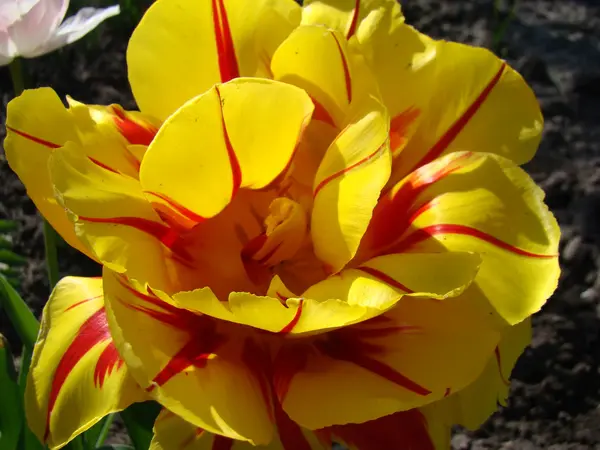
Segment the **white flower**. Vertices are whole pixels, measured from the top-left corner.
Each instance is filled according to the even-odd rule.
[[[119,14],[120,10],[118,5],[103,9],[91,8],[83,8],[75,15],[63,21],[69,4],[69,0],[0,0],[0,66],[9,64],[16,57],[33,58],[50,52],[78,40],[106,19]]]

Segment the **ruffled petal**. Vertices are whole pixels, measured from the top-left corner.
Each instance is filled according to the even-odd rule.
[[[173,281],[173,268],[183,265],[188,254],[177,246],[177,234],[164,224],[145,197],[137,180],[94,163],[85,154],[80,146],[71,142],[54,152],[50,161],[50,169],[57,196],[62,206],[66,208],[75,224],[77,235],[103,264],[118,272],[127,272],[131,276],[141,280],[151,279],[160,289],[170,289]],[[152,263],[148,263],[149,257]]]
[[[310,120],[313,109],[312,101],[301,89],[274,81],[255,79],[237,79],[225,84],[215,86],[204,94],[186,103],[163,126],[149,148],[142,163],[140,178],[144,189],[154,201],[179,209],[192,221],[200,222],[204,219],[214,217],[228,205],[240,188],[261,189],[269,185],[289,167],[304,129]],[[197,195],[201,191],[211,195]]]
[[[544,193],[525,172],[508,160],[496,155],[479,153],[457,152],[439,159],[414,172],[399,183],[380,200],[358,254],[364,258],[383,253],[458,251],[479,253],[482,257],[482,265],[474,282],[492,304],[500,316],[510,325],[519,323],[539,309],[556,288],[559,274],[558,249],[560,231],[556,220],[543,202]]]
[[[270,442],[274,431],[272,416],[270,392],[266,387],[265,375],[260,370],[262,363],[253,360],[253,341],[245,336],[243,329],[177,307],[164,294],[128,281],[124,277],[106,270],[104,275],[108,317],[111,331],[116,345],[138,382],[160,403],[183,419],[205,430],[235,439],[246,440],[258,445]]]
[[[153,439],[150,450],[250,450],[254,449],[263,450],[331,450],[331,442],[323,442],[311,431],[301,429],[285,416],[278,418],[278,428],[279,436],[267,445],[254,446],[247,442],[228,438],[210,433],[187,422],[170,412],[163,410],[155,422]]]
[[[111,172],[137,177],[140,162],[130,150],[132,144],[148,144],[156,131],[156,124],[153,120],[135,113],[125,111],[116,105],[107,107],[89,106],[69,99],[69,109],[65,107],[54,91],[47,88],[26,91],[8,104],[7,135],[4,145],[9,164],[27,188],[28,194],[42,214],[70,245],[93,257],[93,253],[78,239],[63,207],[57,203],[48,166],[53,152],[69,142],[76,146],[81,158],[87,158],[89,163]]]
[[[283,408],[295,422],[308,429],[318,429],[337,424],[360,423],[431,403],[467,386],[478,377],[501,337],[499,329],[491,319],[492,309],[475,289],[469,288],[460,295],[440,301],[425,297],[403,296],[392,309],[368,321],[316,336],[313,342],[302,342],[284,347],[275,361],[275,389]]]
[[[135,98],[142,111],[164,120],[188,100],[206,91],[216,83],[225,82],[240,76],[270,77],[270,58],[277,47],[300,21],[300,7],[291,0],[261,0],[257,2],[248,2],[244,0],[177,0],[153,3],[132,35],[127,52],[129,78]]]
[[[391,158],[388,139],[388,119],[378,102],[373,99],[364,105],[364,109],[358,115],[338,136],[326,152],[319,166],[313,185],[313,207],[311,221],[311,236],[315,253],[319,259],[328,265],[331,273],[335,273],[342,269],[355,255],[363,235],[366,230],[383,187],[387,183],[391,168]]]
[[[39,337],[34,350],[25,396],[27,417],[29,425],[39,439],[53,449],[62,447],[73,438],[93,425],[106,415],[123,409],[132,403],[145,400],[146,395],[138,386],[130,375],[115,346],[108,328],[104,304],[102,279],[68,277],[61,280],[54,290],[44,310]]]

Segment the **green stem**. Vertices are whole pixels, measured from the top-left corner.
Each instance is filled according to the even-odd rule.
[[[15,95],[16,96],[20,95],[24,91],[25,87],[23,72],[22,63],[20,58],[16,58],[10,63],[9,67],[13,86]]]
[[[44,219],[43,226],[44,224],[44,241],[45,247],[46,263],[50,288],[52,290],[59,280],[58,262],[56,240],[57,236],[55,231],[48,222]]]

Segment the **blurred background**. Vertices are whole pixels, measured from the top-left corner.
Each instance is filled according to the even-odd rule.
[[[508,406],[492,417],[482,429],[473,433],[456,429],[452,443],[454,449],[555,450],[600,449],[600,51],[600,0],[403,0],[402,4],[407,22],[435,37],[488,47],[520,71],[536,92],[545,117],[544,139],[536,157],[525,168],[547,193],[547,202],[558,218],[562,229],[561,258],[563,273],[558,291],[534,320],[534,340],[513,371],[511,394]],[[52,86],[62,97],[67,94],[80,101],[103,104],[118,103],[127,108],[135,108],[126,77],[125,51],[128,38],[152,0],[120,0],[121,14],[105,22],[84,39],[59,51],[26,63],[27,87]],[[15,221],[14,229],[4,231],[0,226],[0,238],[11,242],[14,252],[24,257],[13,269],[12,279],[37,315],[48,297],[48,288],[43,257],[44,250],[41,223],[34,207],[0,151],[0,218]],[[94,263],[63,245],[59,250],[62,274],[93,275],[100,273]],[[5,105],[13,96],[8,68],[0,66],[0,120],[4,123]],[[116,0],[72,0],[69,14],[85,6],[111,6]],[[16,343],[17,337],[5,318],[0,315],[0,332]]]

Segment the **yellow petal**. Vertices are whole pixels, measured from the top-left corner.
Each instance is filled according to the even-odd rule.
[[[44,310],[39,337],[34,350],[25,396],[27,418],[30,427],[39,439],[53,449],[60,448],[73,438],[93,425],[107,414],[121,410],[134,402],[143,401],[146,396],[130,375],[113,342],[107,324],[101,279],[69,277],[62,279],[55,288]]]
[[[278,397],[284,409],[295,422],[309,429],[317,429],[337,424],[360,423],[428,404],[468,385],[481,373],[500,338],[500,333],[489,319],[492,309],[472,287],[459,296],[438,301],[425,297],[403,296],[395,307],[371,320],[316,336],[311,345],[300,342],[295,346],[284,347],[275,361],[275,384]]]
[[[339,271],[354,257],[378,199],[382,188],[390,177],[391,159],[388,142],[388,118],[374,99],[367,104],[368,108],[346,127],[327,150],[317,172],[313,187],[314,204],[311,220],[311,235],[316,256],[329,266],[332,273]]]
[[[167,410],[162,410],[155,422],[153,439],[149,450],[249,450],[253,449],[266,450],[331,450],[330,442],[321,442],[317,436],[312,431],[301,429],[282,413],[277,419],[279,436],[267,445],[254,446],[248,442],[230,439],[219,435],[215,435],[193,425]]]
[[[402,21],[403,17],[401,12],[400,5],[396,0],[308,0],[303,3],[302,20],[301,24],[324,25],[341,33],[348,39],[358,34],[364,34],[365,30],[361,30],[361,25],[364,27],[363,23],[368,23],[365,19],[370,16],[375,15],[379,15],[388,10],[392,10],[395,20]]]
[[[370,248],[373,254],[405,252],[458,251],[480,253],[483,261],[475,282],[507,324],[516,324],[538,311],[556,287],[559,274],[558,258],[559,228],[554,217],[543,202],[544,193],[524,171],[500,156],[480,153],[456,152],[423,167],[400,182],[381,200],[361,250]]]
[[[442,299],[458,295],[469,285],[474,278],[481,259],[476,255],[464,253],[443,253],[439,254],[418,254],[389,255],[373,259],[354,269],[347,269],[312,286],[299,296],[291,292],[277,275],[273,278],[266,297],[243,292],[230,293],[228,302],[222,302],[207,288],[174,294],[173,300],[179,306],[195,313],[205,314],[218,319],[245,325],[283,335],[315,334],[367,320],[381,314],[390,308],[406,294]]]
[[[157,401],[187,421],[208,431],[236,439],[246,440],[256,444],[270,443],[273,433],[270,393],[266,390],[264,374],[247,362],[252,360],[253,342],[244,338],[243,329],[230,329],[236,326],[176,307],[165,295],[128,280],[105,269],[104,277],[108,319],[115,343],[139,384],[145,388]]]
[[[262,0],[250,3],[244,0],[172,0],[153,3],[132,35],[127,52],[129,78],[135,98],[142,111],[164,120],[188,100],[204,92],[216,83],[225,82],[240,76],[269,76],[270,59],[276,48],[300,21],[300,8],[291,0]]]
[[[141,181],[145,190],[158,200],[177,205],[186,210],[188,216],[199,221],[216,215],[229,203],[240,188],[259,189],[269,185],[289,166],[302,133],[310,119],[313,109],[311,100],[301,89],[273,81],[254,79],[237,79],[228,83],[214,87],[204,94],[190,101],[177,111],[163,126],[149,148],[143,161],[141,171]],[[198,195],[199,192],[210,192],[210,195]]]
[[[126,111],[114,104],[108,107],[83,104],[68,98],[69,107],[67,110],[54,91],[44,88],[26,92],[11,102],[8,109],[7,136],[5,146],[9,163],[27,187],[28,193],[42,214],[65,239],[68,243],[92,257],[93,253],[82,244],[75,234],[73,225],[68,219],[63,207],[56,202],[48,168],[49,161],[53,152],[68,142],[76,144],[81,155],[100,168],[137,178],[140,161],[129,149],[131,144],[148,144],[156,131],[156,122],[138,113]],[[40,111],[39,115],[31,111]]]
[[[487,50],[455,43],[436,42],[435,57],[419,71],[420,83],[427,82],[427,86],[434,86],[433,90],[429,89],[430,100],[428,106],[421,109],[418,128],[399,156],[394,169],[400,176],[447,153],[460,150],[494,153],[513,160],[517,164],[523,164],[532,158],[540,142],[543,125],[543,118],[537,101],[533,92],[520,75],[504,62]],[[403,89],[412,89],[409,82]]]
[[[516,325],[506,328],[496,349],[489,359],[484,372],[471,384],[464,389],[442,400],[439,405],[432,405],[430,416],[432,420],[451,425],[460,425],[472,430],[476,430],[498,409],[498,405],[506,405],[509,392],[511,372],[517,360],[531,340],[531,323],[528,319]]]
[[[27,189],[28,194],[42,214],[70,245],[89,255],[89,251],[76,237],[72,223],[68,219],[62,207],[56,202],[48,170],[48,161],[53,150],[62,146],[65,142],[77,139],[76,128],[72,118],[54,91],[48,88],[28,90],[7,105],[7,135],[4,144],[7,159],[11,167],[19,177]]]
[[[355,73],[356,66],[348,50],[348,45],[343,36],[336,31],[319,26],[304,26],[296,29],[290,35],[278,48],[273,57],[271,68],[275,79],[301,87],[309,93],[317,106],[314,118],[333,125],[343,126],[351,103],[360,95],[360,90],[365,88]]]
[[[452,151],[463,150],[497,153],[521,165],[531,159],[540,141],[543,121],[540,109],[533,92],[519,74],[488,50],[445,41],[433,41],[405,24],[390,11],[368,18],[372,22],[358,38],[361,50],[378,80],[384,102],[394,119],[410,110],[419,116],[411,130],[404,130],[408,142],[395,161],[392,178],[395,183],[416,168]]]
[[[165,289],[170,285],[167,268],[178,263],[168,244],[172,244],[172,231],[163,223],[146,199],[137,180],[101,167],[89,160],[77,144],[69,143],[53,153],[50,163],[50,169],[57,197],[72,216],[79,237],[102,263],[119,272],[128,271],[129,275],[141,280],[152,279],[156,286]],[[150,257],[152,264],[147,264]]]

